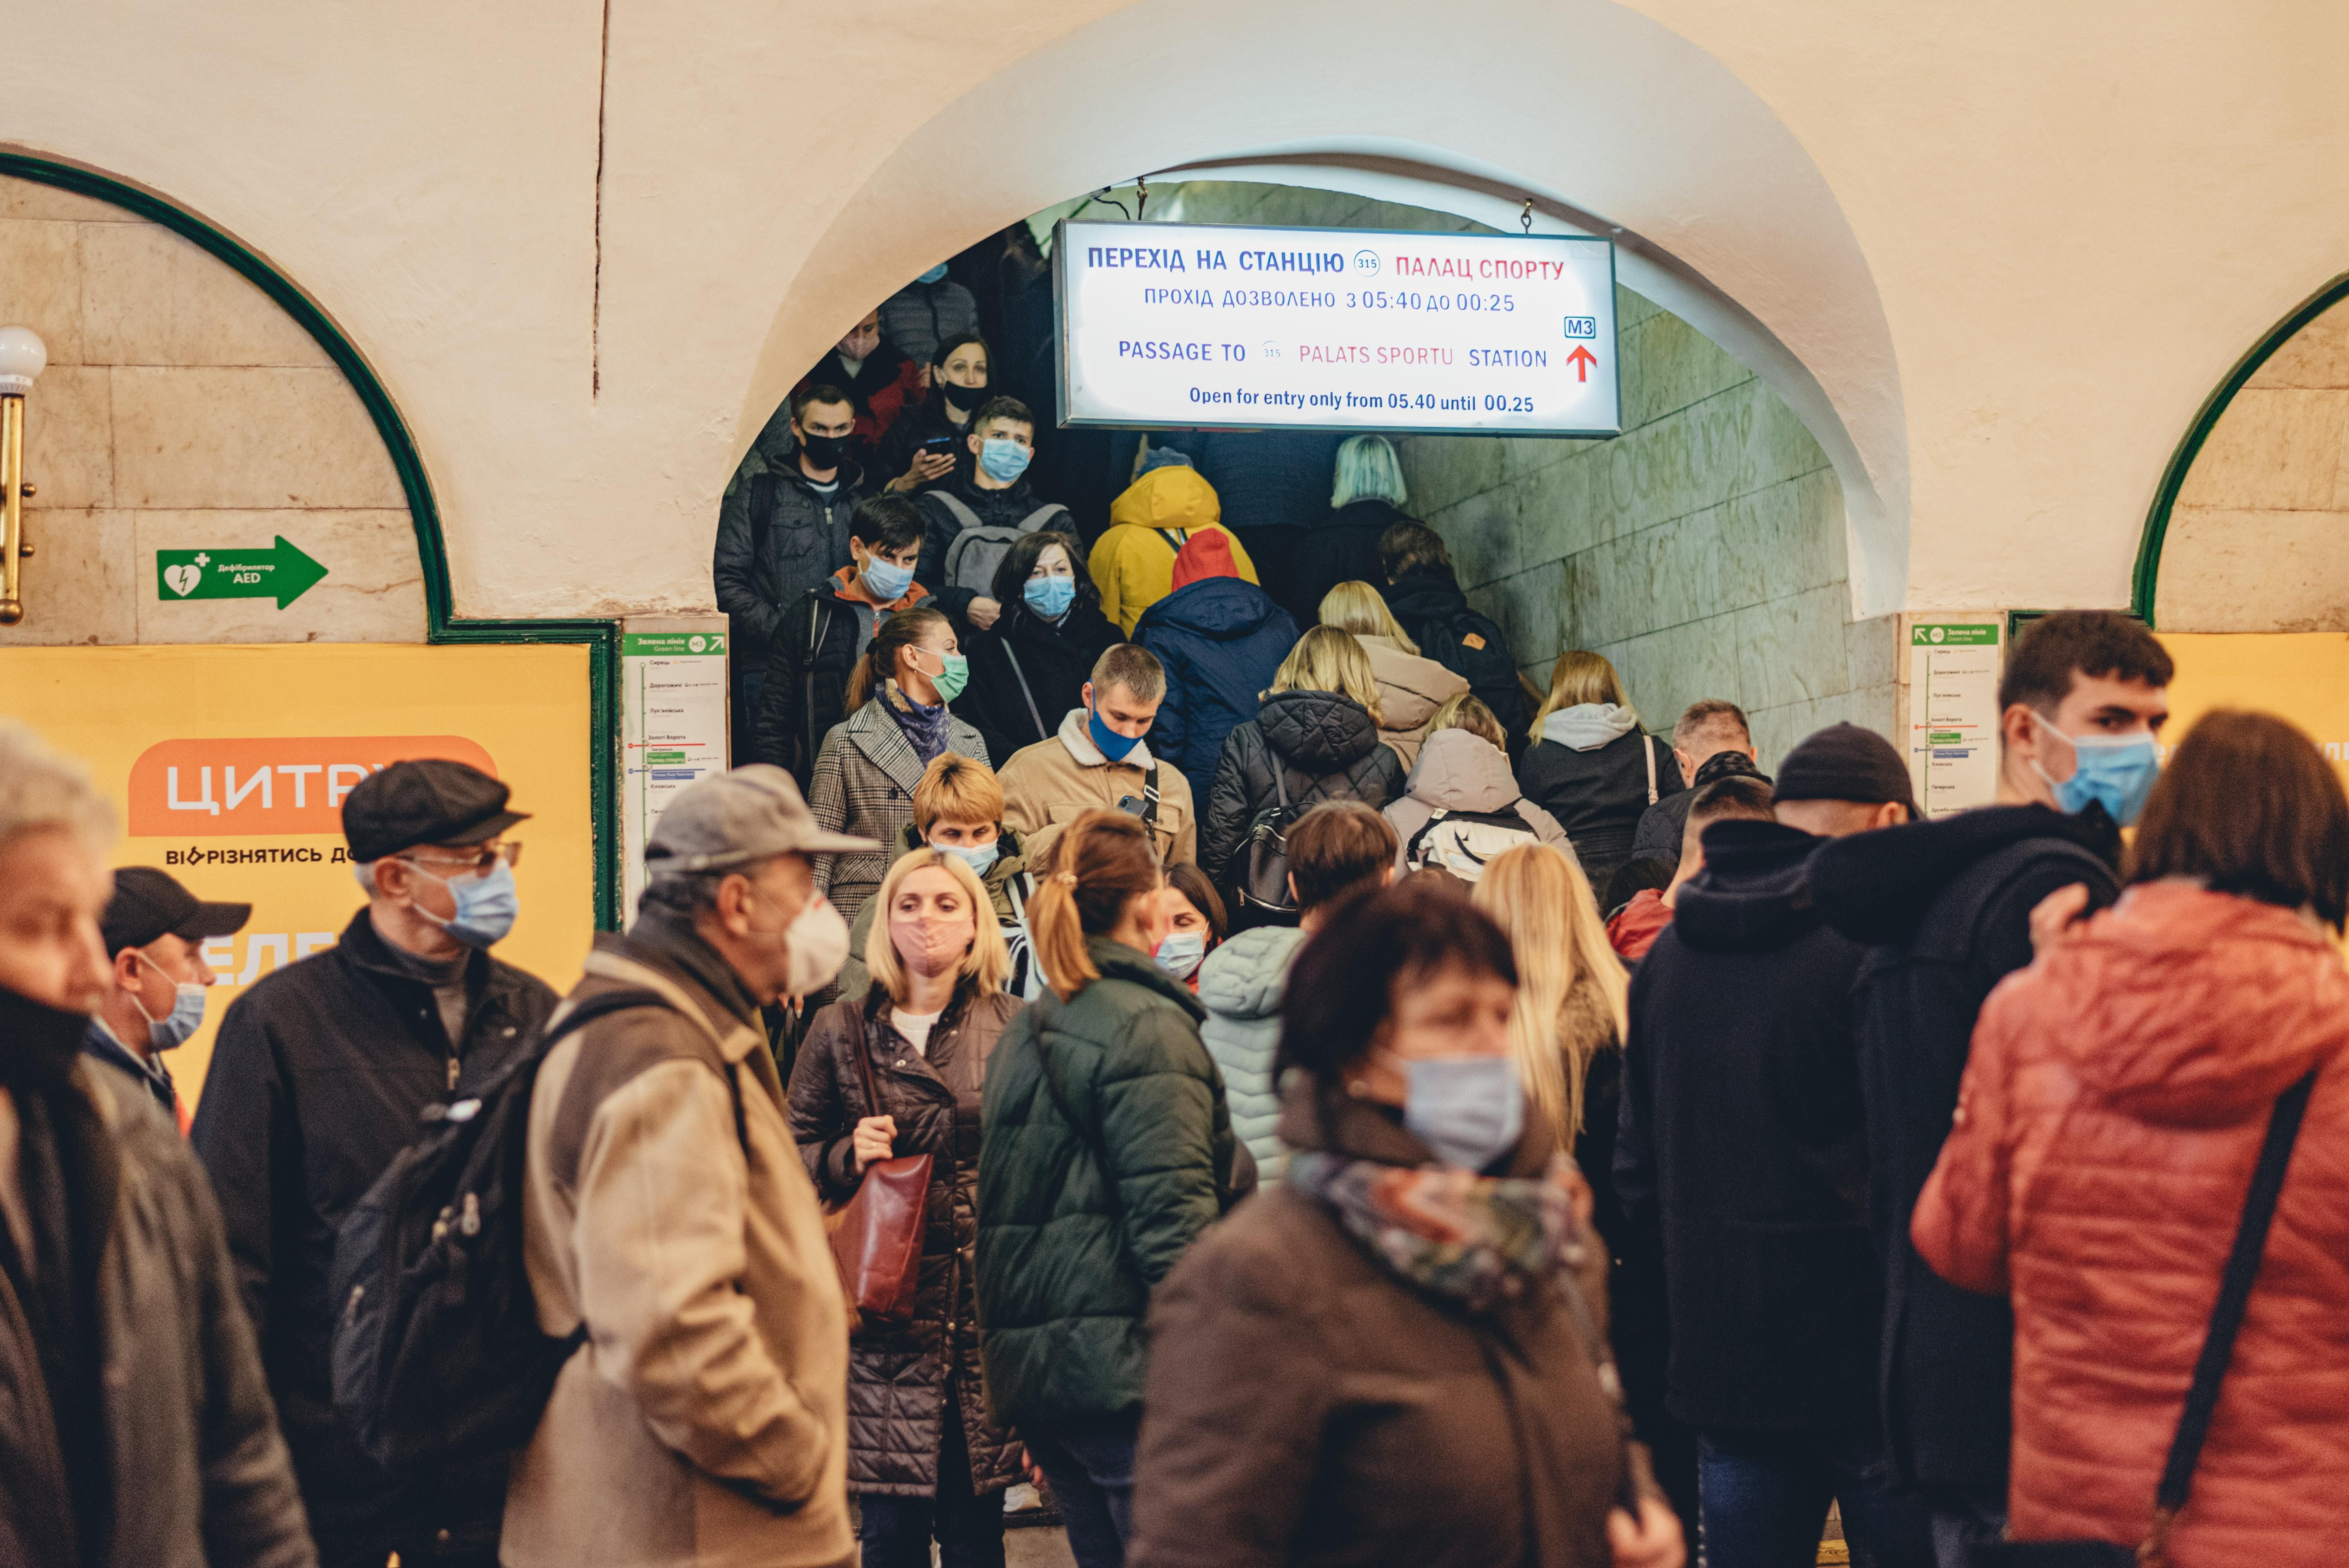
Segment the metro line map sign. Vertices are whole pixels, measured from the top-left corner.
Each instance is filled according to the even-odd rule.
[[[1612,244],[1599,238],[1063,221],[1055,240],[1055,289],[1061,351],[1061,424],[1070,427],[1279,428],[1561,437],[1620,433]]]

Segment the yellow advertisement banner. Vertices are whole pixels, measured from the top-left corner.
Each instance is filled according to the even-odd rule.
[[[2163,736],[2165,748],[2174,747],[2202,715],[2219,707],[2261,710],[2284,717],[2302,728],[2349,780],[2349,633],[2298,634],[2160,634],[2159,639],[2176,662],[2176,674],[2168,693],[2172,715]]]
[[[190,1109],[200,1096],[218,1021],[243,989],[267,973],[333,944],[366,898],[355,881],[338,823],[343,798],[360,779],[396,759],[453,757],[493,773],[512,789],[512,808],[532,815],[506,836],[528,847],[516,871],[522,915],[496,954],[565,991],[576,979],[594,933],[594,867],[589,758],[590,690],[587,649],[574,645],[466,646],[296,645],[260,646],[0,649],[0,709],[87,763],[125,822],[115,863],[162,867],[202,899],[252,903],[254,914],[242,933],[206,944],[206,958],[220,974],[202,1031],[167,1058]]]

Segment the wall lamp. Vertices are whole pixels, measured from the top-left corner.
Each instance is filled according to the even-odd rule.
[[[27,326],[0,326],[0,626],[20,624],[25,613],[21,586],[21,560],[33,554],[33,547],[23,539],[22,500],[36,493],[33,486],[24,482],[23,445],[26,399],[47,364],[47,350],[42,339]]]

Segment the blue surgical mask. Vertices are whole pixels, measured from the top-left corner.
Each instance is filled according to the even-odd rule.
[[[974,873],[982,876],[996,863],[1000,854],[1000,841],[992,841],[977,846],[964,846],[932,844],[931,848],[956,857],[963,861]]]
[[[1006,438],[988,438],[982,441],[978,465],[988,477],[1000,483],[1009,483],[1018,480],[1030,465],[1032,455],[1030,448],[1020,442]]]
[[[506,937],[518,917],[518,896],[511,866],[501,859],[488,874],[453,879],[440,877],[419,865],[413,869],[450,887],[455,903],[455,916],[446,921],[418,905],[415,912],[465,945],[484,950]]]
[[[2057,729],[2033,711],[2032,717],[2041,727],[2067,740],[2075,748],[2075,767],[2072,777],[2060,782],[2051,779],[2034,758],[2031,765],[2052,788],[2058,807],[2066,813],[2078,814],[2093,802],[2100,804],[2117,825],[2127,828],[2135,825],[2160,769],[2155,740],[2150,735],[2074,738]]]
[[[1141,737],[1127,737],[1113,730],[1105,725],[1094,710],[1087,708],[1089,736],[1110,762],[1121,762],[1140,742]]]
[[[1023,585],[1022,597],[1029,608],[1043,619],[1057,621],[1072,607],[1076,588],[1073,577],[1049,576],[1030,579]]]
[[[1514,1059],[1508,1056],[1431,1058],[1403,1063],[1408,1077],[1403,1124],[1447,1164],[1478,1171],[1516,1147],[1524,1129],[1523,1086]]]
[[[1155,952],[1155,959],[1162,969],[1174,978],[1186,980],[1197,970],[1206,954],[1206,934],[1203,931],[1170,933],[1162,942]]]
[[[917,275],[916,282],[922,284],[934,284],[945,279],[947,274],[948,268],[947,263],[941,263]]]
[[[207,986],[194,983],[181,982],[175,984],[175,1000],[171,1011],[160,1019],[153,1018],[133,995],[131,1003],[148,1021],[150,1047],[158,1051],[174,1048],[191,1037],[202,1022],[206,1012]],[[142,952],[139,954],[140,961],[165,973]]]
[[[915,568],[890,562],[876,555],[869,559],[861,574],[868,592],[882,603],[893,603],[905,593],[913,582]]]

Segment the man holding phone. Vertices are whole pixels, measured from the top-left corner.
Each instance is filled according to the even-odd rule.
[[[974,412],[991,396],[989,352],[985,340],[974,331],[946,337],[931,354],[926,371],[926,399],[905,411],[892,427],[875,458],[879,471],[891,476],[885,487],[893,493],[918,495],[948,481],[965,451],[965,437]]]

